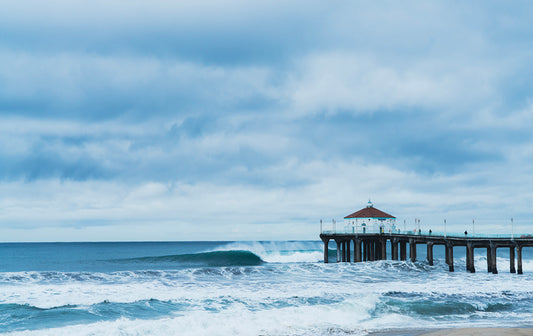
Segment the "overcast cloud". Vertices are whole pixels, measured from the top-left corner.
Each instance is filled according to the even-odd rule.
[[[375,206],[409,223],[420,217],[423,227],[442,231],[444,217],[452,230],[463,231],[475,219],[479,226],[475,231],[507,232],[512,216],[518,231],[530,231],[533,226],[533,21],[533,6],[528,2],[452,2],[340,1],[332,3],[315,1],[117,1],[3,1],[0,7],[0,241],[318,239],[319,219],[338,220],[362,207],[371,198]]]

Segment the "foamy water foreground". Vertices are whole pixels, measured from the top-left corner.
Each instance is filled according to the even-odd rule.
[[[435,251],[436,265],[429,267],[426,262],[386,261],[351,264],[323,264],[321,242],[190,242],[186,243],[82,243],[60,244],[0,244],[0,333],[12,335],[365,335],[371,332],[385,332],[390,330],[435,329],[451,327],[531,327],[533,312],[533,256],[530,250],[524,248],[524,275],[509,274],[506,255],[499,255],[499,275],[486,274],[484,257],[476,258],[477,274],[466,273],[464,256],[458,249],[455,273],[448,273],[439,249]],[[418,259],[425,259],[421,248]]]

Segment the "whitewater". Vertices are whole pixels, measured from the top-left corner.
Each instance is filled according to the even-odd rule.
[[[418,249],[418,262],[386,260],[362,263],[323,263],[323,244],[318,241],[269,241],[265,242],[147,242],[117,243],[36,243],[0,244],[0,334],[5,335],[367,335],[371,334],[414,335],[419,331],[455,327],[533,327],[533,250],[524,247],[524,275],[509,274],[508,254],[498,252],[499,274],[486,273],[486,259],[479,254],[475,260],[477,273],[466,273],[464,251],[456,249],[456,272],[450,274],[444,262],[444,252],[435,247],[435,266],[430,266],[424,261],[426,249]],[[335,260],[333,243],[330,260]]]

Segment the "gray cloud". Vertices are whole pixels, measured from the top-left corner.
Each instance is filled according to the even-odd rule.
[[[53,226],[55,222],[82,230],[104,223],[115,232],[127,221],[154,222],[169,228],[175,220],[186,226],[200,219],[253,235],[246,224],[277,223],[293,217],[302,225],[321,216],[343,216],[354,204],[372,197],[400,216],[425,216],[439,222],[444,215],[462,220],[478,213],[505,218],[510,212],[532,219],[529,209],[533,151],[531,36],[533,32],[530,5],[526,2],[514,6],[480,3],[463,4],[404,2],[339,2],[327,5],[316,2],[177,2],[141,2],[97,1],[90,4],[60,0],[45,3],[6,1],[0,14],[0,153],[0,210],[0,218],[13,223],[10,233],[17,240],[16,226]]]

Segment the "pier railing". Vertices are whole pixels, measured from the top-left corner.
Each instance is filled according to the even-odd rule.
[[[517,238],[533,238],[533,234],[514,233],[516,234],[496,234],[488,233],[476,234],[469,232],[465,233],[455,232],[426,231],[410,230],[390,230],[386,231],[372,230],[367,230],[364,232],[356,232],[352,230],[344,229],[339,230],[324,230],[320,233],[329,234],[377,234],[381,233],[394,234],[417,235],[426,236],[435,236],[457,238],[504,238],[508,239]]]

